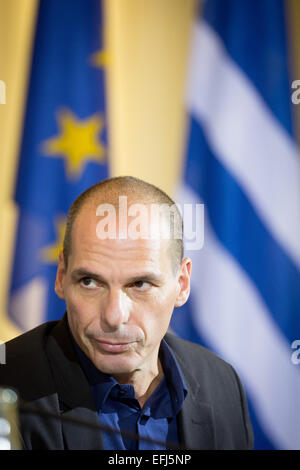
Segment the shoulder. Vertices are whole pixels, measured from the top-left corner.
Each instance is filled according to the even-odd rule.
[[[58,321],[51,321],[43,324],[5,343],[5,364],[0,365],[0,385],[14,388],[19,391],[24,399],[33,399],[31,395],[34,390],[42,393],[43,389],[49,388],[49,382],[51,378],[47,356],[45,351],[47,341]]]
[[[173,334],[168,333],[164,338],[173,352],[184,376],[186,381],[193,390],[197,390],[200,382],[201,384],[201,394],[204,398],[220,394],[227,395],[239,397],[244,394],[243,388],[240,379],[233,366],[213,352],[206,348],[198,344],[179,338]],[[226,392],[224,392],[224,385],[226,385]]]
[[[187,384],[187,387],[190,393],[191,402],[196,404],[203,403],[211,407],[214,416],[217,448],[253,448],[253,432],[250,420],[246,395],[242,384],[238,375],[233,367],[227,362],[208,349],[202,346],[179,338],[172,334],[166,334],[165,339],[173,352],[177,360]]]
[[[13,339],[5,343],[6,361],[7,367],[15,366],[20,359],[24,363],[30,360],[36,362],[39,358],[40,354],[45,347],[46,342],[51,332],[58,322],[57,321],[53,321],[44,323],[29,331],[20,335]]]
[[[188,362],[189,366],[192,367],[194,366],[198,368],[215,367],[223,369],[231,368],[230,364],[216,354],[210,350],[200,345],[184,339],[178,337],[171,333],[167,333],[164,338],[179,360],[179,361],[184,363]]]

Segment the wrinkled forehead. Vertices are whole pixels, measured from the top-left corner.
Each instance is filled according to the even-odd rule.
[[[118,256],[126,256],[126,252],[130,252],[134,258],[134,252],[139,259],[152,259],[161,257],[165,254],[169,254],[169,237],[168,222],[162,215],[155,212],[155,208],[148,204],[134,203],[125,206],[125,201],[117,205],[111,204],[104,202],[94,201],[81,208],[74,222],[72,233],[72,250],[73,255],[83,250],[89,250],[115,253],[114,251],[118,252]]]

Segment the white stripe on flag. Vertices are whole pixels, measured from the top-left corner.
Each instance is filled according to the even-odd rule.
[[[230,58],[217,35],[203,20],[195,25],[190,62],[187,96],[187,105],[190,112],[200,121],[213,153],[232,174],[247,195],[253,206],[275,238],[291,256],[296,264],[300,267],[300,170],[298,149],[265,104],[259,94],[246,76]]]
[[[205,226],[205,239],[204,248],[199,251],[187,252],[186,255],[191,257],[193,263],[192,274],[192,304],[194,324],[214,350],[235,367],[243,380],[262,426],[273,443],[280,449],[300,449],[300,408],[297,404],[300,387],[300,369],[290,361],[293,350],[274,323],[268,310],[255,286],[238,264],[224,249],[216,239],[208,223],[206,213]],[[202,203],[186,185],[176,199],[178,203]]]

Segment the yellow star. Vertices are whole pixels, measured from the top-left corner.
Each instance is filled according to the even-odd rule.
[[[58,117],[58,121],[60,129],[60,134],[46,141],[43,146],[43,152],[48,156],[62,156],[65,160],[66,170],[69,177],[79,176],[85,163],[92,160],[99,162],[103,161],[105,154],[105,148],[99,140],[99,135],[104,126],[104,122],[100,116],[96,115],[84,120],[79,120],[69,111],[66,110],[59,113]]]
[[[107,67],[109,65],[110,61],[110,56],[107,50],[105,48],[94,53],[90,58],[91,64],[96,67],[103,68]]]
[[[41,255],[42,261],[48,264],[54,264],[58,263],[59,253],[63,246],[63,242],[65,233],[65,225],[66,221],[65,217],[61,216],[56,220],[55,227],[56,225],[56,241],[52,244],[47,246],[41,250]]]

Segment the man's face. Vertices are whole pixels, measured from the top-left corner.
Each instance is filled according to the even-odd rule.
[[[66,270],[61,252],[56,283],[56,293],[66,301],[69,324],[73,335],[78,344],[99,370],[119,378],[140,370],[145,372],[156,366],[160,342],[167,330],[174,307],[182,305],[187,299],[189,292],[190,260],[186,259],[182,263],[177,274],[173,272],[168,240],[137,239],[111,239],[101,240],[96,235],[97,219],[93,210],[84,208],[76,218],[73,228],[71,252]]]

